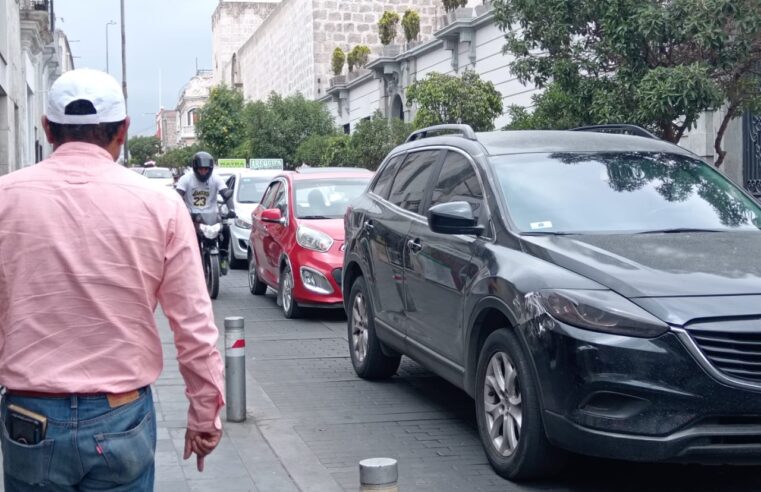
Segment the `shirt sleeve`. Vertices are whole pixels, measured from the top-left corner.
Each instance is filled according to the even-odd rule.
[[[187,192],[188,183],[189,179],[187,174],[181,176],[179,180],[177,181],[176,186],[177,189],[183,191],[183,192]]]
[[[216,345],[219,337],[219,332],[214,322],[211,302],[206,289],[195,231],[189,215],[177,196],[173,203],[175,207],[174,217],[167,239],[163,277],[158,289],[157,296],[173,332],[178,354],[179,369],[186,385],[186,395],[189,401],[188,429],[204,432],[222,428],[219,413],[225,402],[223,394],[223,379],[224,365]]]

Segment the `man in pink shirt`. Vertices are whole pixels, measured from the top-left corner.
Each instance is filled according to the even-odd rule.
[[[220,409],[223,405],[223,364],[216,346],[218,335],[204,281],[194,227],[178,194],[116,164],[129,122],[120,85],[111,76],[99,71],[81,69],[65,73],[51,86],[43,127],[55,150],[48,160],[0,178],[0,383],[7,388],[1,407],[5,491],[36,490],[153,490],[156,421],[150,386],[162,371],[162,348],[153,313],[159,302],[171,325],[189,403],[184,458],[196,453],[198,470],[203,470],[203,458],[215,448],[221,437]]]

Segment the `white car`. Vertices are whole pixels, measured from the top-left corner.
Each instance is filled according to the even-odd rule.
[[[232,190],[235,209],[237,217],[230,225],[230,243],[228,247],[230,252],[230,267],[235,268],[247,266],[247,254],[251,224],[251,215],[273,177],[283,171],[275,169],[266,170],[236,169],[226,182],[227,186]]]
[[[161,167],[145,167],[141,174],[145,177],[150,179],[157,183],[172,187],[174,186],[174,178],[172,173],[169,168]]]

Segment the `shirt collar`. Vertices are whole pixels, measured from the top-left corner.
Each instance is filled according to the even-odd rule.
[[[80,157],[88,157],[94,161],[98,161],[101,159],[107,159],[109,162],[114,163],[113,157],[108,151],[101,147],[94,144],[83,142],[68,142],[59,146],[51,156],[53,158]]]

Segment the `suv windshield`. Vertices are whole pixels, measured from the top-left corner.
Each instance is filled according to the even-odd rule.
[[[247,177],[241,177],[238,187],[237,196],[237,201],[240,203],[259,203],[264,192],[267,188],[271,179],[270,177],[263,178]]]
[[[365,178],[338,178],[322,180],[310,180],[296,181],[294,185],[295,197],[295,211],[296,217],[304,219],[331,219],[342,218],[350,201],[361,194],[365,189],[372,175]]]
[[[761,208],[712,167],[696,159],[675,154],[655,153],[567,153],[507,155],[494,157],[491,161],[497,175],[510,216],[521,232],[548,233],[676,232],[700,230],[758,230],[761,226]]]

